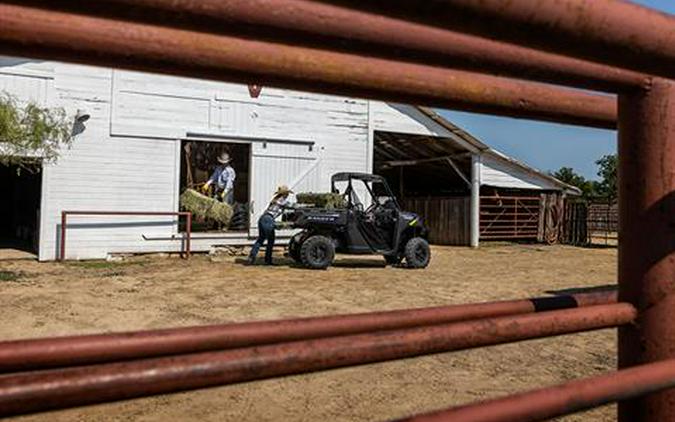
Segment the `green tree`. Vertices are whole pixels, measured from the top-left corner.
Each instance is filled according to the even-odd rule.
[[[617,168],[618,162],[616,154],[611,154],[609,155],[605,155],[595,162],[599,166],[598,175],[601,179],[597,184],[596,190],[597,195],[614,201],[618,197],[617,178]]]
[[[591,197],[594,193],[594,182],[587,180],[581,175],[575,172],[573,168],[569,167],[562,167],[555,172],[551,173],[552,176],[561,181],[569,185],[574,186],[580,189],[584,197]]]
[[[16,165],[20,168],[30,169],[38,162],[51,162],[56,160],[63,147],[69,147],[72,140],[73,122],[62,108],[49,109],[40,107],[33,103],[21,104],[12,96],[0,93],[0,165]]]

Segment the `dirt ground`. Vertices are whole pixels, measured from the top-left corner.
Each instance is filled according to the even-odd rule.
[[[358,312],[537,296],[616,283],[616,249],[523,245],[489,245],[478,250],[436,246],[429,269],[417,271],[386,267],[380,258],[338,258],[335,268],[318,272],[289,267],[244,267],[232,257],[197,256],[187,261],[175,258],[139,257],[120,262],[39,263],[25,257],[0,254],[0,291],[4,316],[0,321],[0,339],[12,339],[82,333],[91,333],[289,317]],[[116,403],[18,418],[23,421],[188,421],[316,421],[379,421],[497,396],[601,373],[615,368],[615,330],[588,333],[330,371]],[[614,421],[612,406],[561,419],[567,421]]]

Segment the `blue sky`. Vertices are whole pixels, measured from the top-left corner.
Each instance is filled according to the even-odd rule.
[[[563,166],[572,167],[587,178],[597,179],[595,160],[604,155],[616,152],[616,131],[594,129],[489,116],[443,110],[439,113],[494,148],[544,171],[555,170]],[[635,2],[660,10],[675,14],[675,0],[634,0]]]

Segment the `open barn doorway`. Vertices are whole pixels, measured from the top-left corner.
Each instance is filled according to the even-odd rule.
[[[202,141],[186,140],[182,142],[180,189],[182,194],[187,188],[199,191],[201,186],[207,181],[219,165],[218,157],[225,153],[229,155],[230,159],[229,165],[234,169],[236,175],[233,193],[233,213],[228,225],[224,225],[219,222],[194,216],[192,231],[197,232],[248,232],[250,215],[249,211],[250,197],[250,189],[251,143],[237,142]]]
[[[430,241],[435,244],[456,245],[470,245],[471,153],[450,139],[428,136],[376,131],[374,135],[374,173],[384,176],[404,209],[414,212],[422,216],[430,230]]]
[[[2,192],[4,206],[0,208],[0,249],[16,249],[32,253],[36,253],[38,249],[40,211],[42,182],[42,174],[41,167],[37,164],[28,168],[21,168],[15,165],[7,166],[0,166],[0,192]]]

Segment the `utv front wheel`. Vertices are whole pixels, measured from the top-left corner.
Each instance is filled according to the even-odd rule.
[[[407,266],[410,268],[418,269],[427,267],[430,260],[430,248],[428,242],[424,239],[420,237],[414,237],[407,242],[404,253]]]
[[[384,255],[384,259],[385,259],[387,265],[391,265],[393,266],[398,265],[402,262],[403,258],[402,256],[398,255]]]
[[[333,262],[335,251],[333,243],[330,238],[323,236],[316,235],[310,237],[303,242],[300,248],[300,257],[303,265],[308,268],[313,269],[326,269]]]
[[[288,255],[292,258],[294,262],[298,263],[302,262],[300,254],[300,248],[301,244],[293,238],[291,238],[288,249]]]

